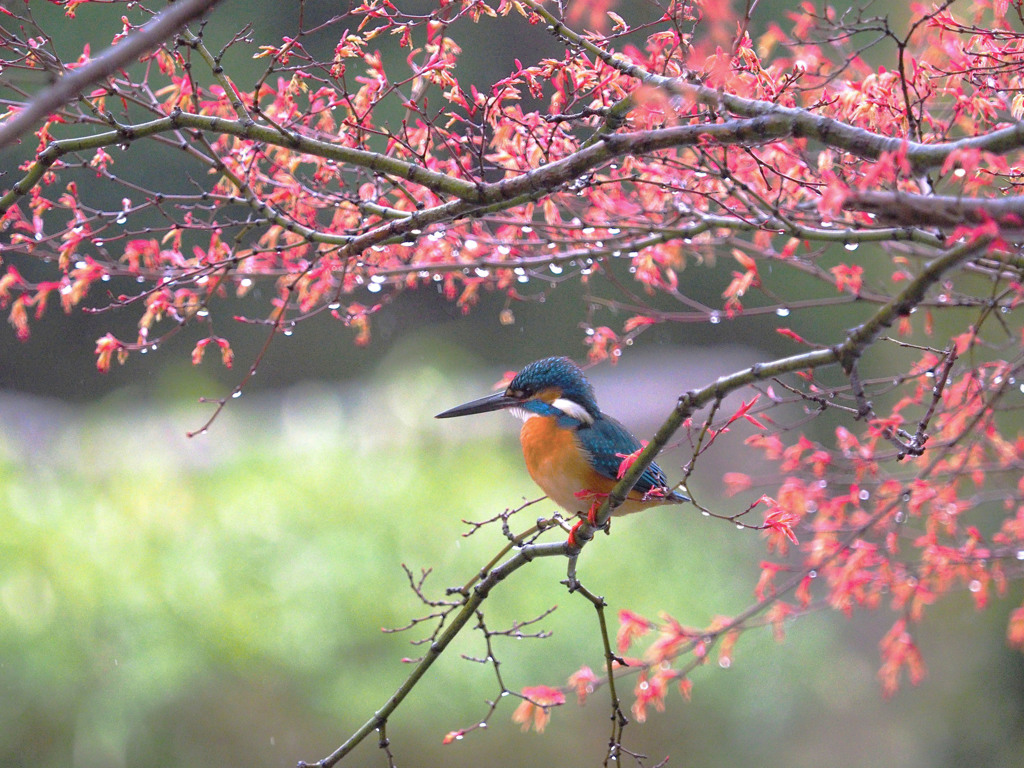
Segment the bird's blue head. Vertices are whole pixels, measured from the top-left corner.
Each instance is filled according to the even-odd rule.
[[[551,357],[530,363],[515,376],[504,391],[456,407],[437,415],[437,418],[447,418],[491,411],[505,408],[520,409],[528,414],[557,417],[564,427],[593,423],[601,415],[591,386],[580,368],[566,357]]]

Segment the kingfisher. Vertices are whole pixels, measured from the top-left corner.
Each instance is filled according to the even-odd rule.
[[[530,363],[514,376],[506,389],[442,412],[435,418],[449,418],[506,409],[523,421],[520,438],[528,472],[549,498],[573,516],[588,514],[594,502],[602,500],[615,486],[624,460],[643,446],[620,422],[600,411],[592,387],[579,367],[567,357],[551,357]],[[671,488],[662,469],[652,462],[646,469],[621,505],[613,513],[623,515],[660,505],[686,502],[690,498]]]

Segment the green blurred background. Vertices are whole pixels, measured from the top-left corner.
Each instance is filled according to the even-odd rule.
[[[504,541],[495,529],[465,539],[462,518],[484,519],[537,494],[522,465],[513,421],[499,414],[440,424],[432,414],[487,391],[504,371],[546,354],[586,355],[578,325],[586,307],[580,288],[566,282],[544,302],[516,305],[513,326],[497,323],[504,299],[487,295],[468,318],[430,290],[404,293],[375,318],[371,347],[355,348],[351,332],[332,320],[312,319],[275,343],[253,382],[202,437],[186,438],[211,412],[197,398],[227,395],[262,343],[264,331],[245,326],[230,330],[238,365],[226,373],[213,359],[192,368],[187,335],[102,377],[94,370],[93,342],[110,328],[131,337],[133,315],[46,315],[23,345],[0,333],[0,765],[17,767],[286,766],[324,756],[381,705],[410,669],[400,659],[421,652],[408,644],[423,633],[383,634],[424,612],[400,567],[434,569],[426,588],[434,596],[467,580]],[[764,629],[743,636],[730,669],[712,666],[695,672],[692,703],[670,693],[667,710],[626,731],[626,747],[677,766],[1024,766],[1024,661],[1003,644],[1006,617],[1021,595],[1015,584],[1008,599],[979,614],[959,595],[930,610],[917,636],[931,672],[924,684],[885,701],[876,682],[877,643],[893,616],[814,614],[791,625],[781,645]],[[652,615],[663,609],[687,625],[700,626],[749,606],[764,546],[759,536],[676,509],[617,521],[611,538],[599,537],[582,558],[580,576],[612,606]],[[415,691],[388,726],[399,765],[599,765],[610,729],[603,690],[581,709],[573,702],[555,711],[547,733],[522,733],[510,718],[515,702],[504,702],[487,730],[442,747],[444,733],[477,722],[498,690],[491,668],[458,658],[485,654],[479,634],[467,633]],[[719,324],[658,329],[644,335],[619,365],[592,371],[601,404],[645,436],[682,391],[754,361],[791,350],[754,318]],[[601,656],[593,608],[562,588],[563,562],[533,563],[497,589],[485,610],[492,630],[558,608],[538,625],[550,639],[496,642],[507,686],[559,684],[583,663],[599,669]],[[462,65],[483,83],[536,56],[556,53],[492,31],[485,45],[467,45]],[[65,23],[50,5],[32,2],[32,9],[72,56],[91,38],[94,54],[117,29],[105,9],[80,8],[76,24]],[[682,276],[688,295],[716,304],[731,266],[691,267]],[[854,308],[791,318],[795,331],[825,339],[864,315]],[[259,8],[256,37],[294,28],[293,2]],[[254,16],[251,5],[227,1],[207,28],[207,36],[230,35],[239,13]],[[728,455],[709,460],[696,483],[711,501]],[[367,742],[346,765],[384,765],[375,744]],[[673,476],[684,457],[680,452],[661,461]],[[306,5],[325,15],[334,3]],[[598,319],[619,326],[623,316]]]

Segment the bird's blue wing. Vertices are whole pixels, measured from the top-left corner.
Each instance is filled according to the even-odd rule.
[[[582,448],[590,455],[592,465],[598,473],[612,480],[617,480],[619,468],[624,458],[641,447],[640,442],[619,422],[607,416],[603,415],[592,424],[580,427],[576,433]],[[641,476],[633,488],[644,495],[654,489],[663,489],[669,485],[664,473],[656,463],[652,463]]]

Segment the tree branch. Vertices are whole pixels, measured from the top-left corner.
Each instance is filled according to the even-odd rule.
[[[15,142],[25,133],[31,130],[44,118],[74,99],[91,85],[103,79],[149,52],[183,26],[215,5],[220,0],[179,0],[121,41],[80,67],[64,75],[50,87],[44,90],[8,121],[0,125],[0,149]]]
[[[868,320],[849,332],[845,341],[830,347],[784,358],[770,363],[760,363],[720,379],[706,387],[688,392],[680,398],[676,407],[606,498],[592,521],[581,520],[573,530],[568,553],[572,558],[607,523],[616,507],[622,504],[631,489],[684,422],[706,404],[722,400],[726,395],[754,382],[773,378],[788,373],[839,363],[847,370],[871,342],[901,317],[906,315],[923,300],[926,292],[947,272],[989,245],[990,239],[976,239],[959,243],[931,261],[898,295],[872,315]]]
[[[874,214],[877,223],[915,227],[934,227],[944,229],[977,225],[990,221],[996,222],[1004,236],[1024,232],[1024,196],[1012,196],[992,199],[913,194],[900,191],[851,191],[843,203],[843,209]]]
[[[465,602],[450,624],[430,646],[411,674],[365,724],[356,731],[330,755],[314,763],[299,762],[299,768],[330,768],[347,755],[370,734],[384,725],[391,714],[411,691],[426,672],[467,624],[494,587],[514,572],[536,558],[567,555],[567,546],[565,542],[526,545],[521,548],[507,561],[490,571],[484,579],[465,598]]]

